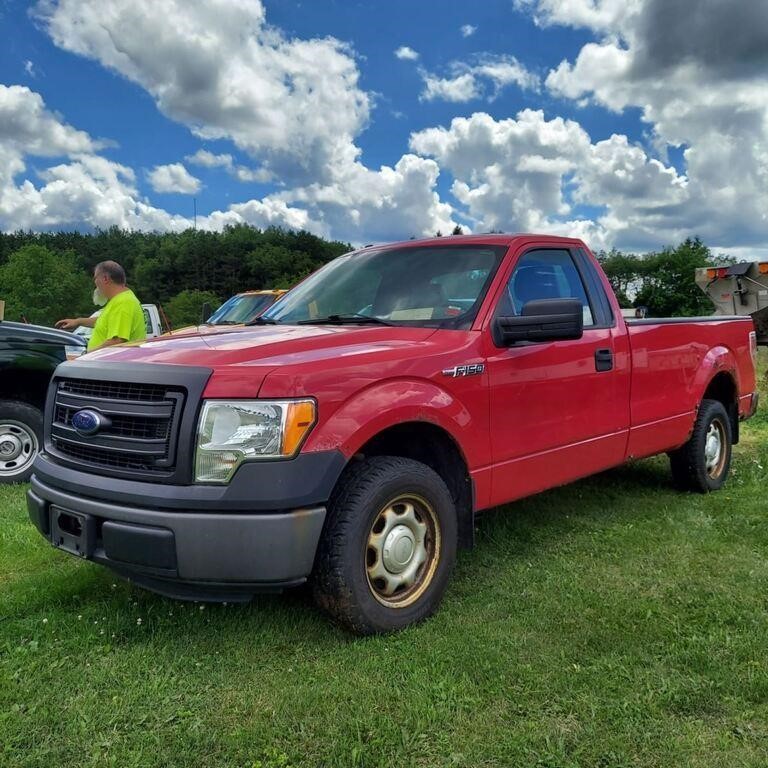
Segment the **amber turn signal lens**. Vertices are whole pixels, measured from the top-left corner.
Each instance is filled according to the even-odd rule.
[[[282,451],[283,456],[291,456],[295,454],[314,425],[316,420],[316,407],[314,401],[299,401],[289,403],[286,417]]]
[[[768,274],[768,262],[758,263],[759,273],[762,274]]]

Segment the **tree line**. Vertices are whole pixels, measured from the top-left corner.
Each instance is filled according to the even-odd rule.
[[[330,260],[352,248],[348,243],[326,240],[308,232],[269,228],[263,230],[247,225],[236,225],[219,232],[188,230],[178,233],[150,233],[127,231],[116,228],[90,233],[68,232],[38,233],[26,232],[0,233],[0,298],[6,301],[6,318],[50,325],[61,317],[86,315],[93,311],[91,274],[96,263],[109,259],[117,261],[125,268],[130,286],[142,302],[162,305],[174,327],[197,321],[203,302],[209,302],[213,308],[233,294],[246,290],[270,288],[288,288]]]
[[[174,328],[198,321],[204,301],[214,308],[233,294],[248,289],[287,288],[332,259],[352,248],[348,243],[326,240],[306,232],[238,225],[216,232],[189,230],[178,233],[148,233],[127,231],[116,228],[90,233],[66,232],[38,233],[26,232],[0,233],[0,299],[6,300],[6,319],[50,325],[61,317],[90,314],[93,310],[91,273],[95,264],[108,258],[120,262],[126,270],[130,285],[142,302],[161,304]],[[712,313],[712,304],[694,283],[694,268],[730,262],[727,258],[715,257],[699,238],[690,238],[677,246],[642,255],[612,250],[597,255],[623,307],[645,306],[650,317],[699,315]]]

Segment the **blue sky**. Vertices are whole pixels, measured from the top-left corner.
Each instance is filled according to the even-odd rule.
[[[707,59],[688,44],[682,31],[694,25],[703,51],[730,22],[725,1],[710,0],[695,10],[681,0],[486,0],[482,3],[314,0],[201,0],[193,5],[177,0],[50,0],[37,4],[0,0],[0,215],[2,229],[88,229],[112,225],[169,231],[189,226],[195,200],[199,226],[216,229],[234,223],[304,227],[319,234],[357,242],[407,238],[460,224],[467,230],[543,231],[582,236],[594,247],[648,250],[697,234],[718,250],[758,255],[768,247],[768,80],[758,52],[768,47],[762,8],[746,9],[726,55],[715,45]]]

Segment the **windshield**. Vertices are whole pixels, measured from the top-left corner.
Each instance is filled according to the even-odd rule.
[[[244,294],[234,296],[229,299],[205,321],[209,324],[239,324],[248,322],[262,313],[264,309],[271,305],[277,297],[270,294]]]
[[[460,328],[468,328],[478,310],[490,282],[506,250],[504,246],[452,245],[450,246],[408,247],[386,250],[360,251],[339,257],[323,267],[283,297],[281,301],[264,313],[263,318],[273,322],[291,324],[336,319],[340,322],[350,318],[373,317],[392,324]]]

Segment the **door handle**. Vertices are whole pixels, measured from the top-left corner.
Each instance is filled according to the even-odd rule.
[[[595,350],[595,368],[597,372],[605,372],[613,369],[613,353],[611,349],[607,348],[603,348]]]

